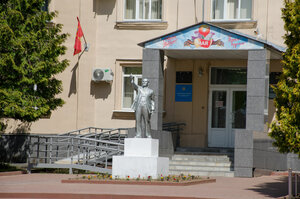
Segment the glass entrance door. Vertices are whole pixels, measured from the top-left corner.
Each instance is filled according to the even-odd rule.
[[[210,94],[210,112],[209,136],[208,143],[209,147],[224,147],[227,143],[223,141],[226,140],[228,135],[227,130],[227,113],[228,111],[227,106],[228,90],[226,89],[222,89],[218,90],[212,90]]]
[[[231,124],[232,129],[245,129],[246,127],[246,91],[232,91],[232,104],[231,108],[232,120],[232,126]]]
[[[246,90],[239,88],[220,88],[216,89],[212,89],[210,92],[210,101],[209,108],[210,106],[209,114],[208,143],[209,147],[234,147],[234,135],[236,129],[244,129],[246,126]]]

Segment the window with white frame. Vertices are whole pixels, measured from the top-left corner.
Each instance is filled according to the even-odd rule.
[[[124,0],[125,2],[125,6],[124,19],[127,20],[161,20],[162,18],[162,0]]]
[[[252,16],[252,0],[213,0],[212,3],[212,19],[215,20],[250,20]]]
[[[130,109],[135,97],[136,97],[137,93],[136,92],[133,88],[131,83],[130,76],[132,74],[134,81],[137,85],[141,85],[142,79],[142,67],[140,66],[138,67],[123,67],[123,88],[122,107],[124,109]]]

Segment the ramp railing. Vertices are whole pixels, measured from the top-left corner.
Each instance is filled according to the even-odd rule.
[[[62,136],[73,136],[86,137],[104,140],[112,141],[116,141],[120,142],[124,140],[125,137],[127,137],[128,131],[128,129],[126,128],[113,128],[115,129],[107,128],[102,128],[90,127],[86,127],[88,128],[84,128],[72,131],[62,134],[59,135]]]
[[[124,138],[127,137],[128,131],[127,129],[103,129],[91,127],[78,130],[59,135],[31,135],[29,139],[31,144],[28,156],[28,171],[30,172],[31,168],[69,168],[69,173],[72,173],[73,168],[105,173],[111,173],[111,159],[113,155],[120,155],[124,153]]]

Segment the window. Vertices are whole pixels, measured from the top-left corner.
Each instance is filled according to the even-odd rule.
[[[250,20],[252,16],[252,0],[213,0],[212,3],[212,19],[215,20]]]
[[[135,83],[139,85],[141,85],[142,79],[142,67],[123,67],[123,98],[122,107],[123,109],[127,109],[131,108],[131,106],[135,97],[137,93],[134,90],[131,84],[130,77],[131,73],[132,75]]]
[[[247,83],[247,68],[218,68],[215,67],[211,68],[211,84],[214,85],[226,84],[231,85],[233,84],[238,85],[246,85]]]
[[[280,78],[280,74],[281,76],[282,72],[271,72],[269,76],[269,99],[273,99],[277,96],[276,95],[272,87],[270,86],[277,86],[277,84]]]
[[[125,8],[124,19],[127,20],[161,20],[162,18],[162,0],[125,0]]]
[[[177,71],[176,74],[176,83],[192,83],[192,72],[190,71]]]

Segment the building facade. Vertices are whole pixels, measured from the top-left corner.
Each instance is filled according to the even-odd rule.
[[[49,11],[57,10],[59,15],[53,22],[64,24],[63,31],[71,34],[66,43],[68,50],[66,58],[70,60],[70,66],[59,77],[63,82],[64,87],[61,96],[65,101],[65,105],[52,113],[51,117],[42,119],[31,125],[31,133],[59,133],[89,126],[114,127],[134,127],[134,116],[130,109],[133,98],[132,91],[128,82],[128,75],[132,73],[138,83],[142,76],[142,58],[143,48],[137,45],[140,43],[204,21],[221,28],[231,30],[236,30],[249,36],[267,41],[283,47],[283,23],[281,19],[281,13],[282,1],[245,1],[241,0],[229,1],[218,0],[214,1],[186,0],[171,1],[165,0],[140,1],[130,0],[121,0],[117,1],[99,0],[56,1],[52,0],[49,6]],[[194,146],[203,146],[207,145],[210,82],[211,67],[246,67],[247,57],[243,57],[233,60],[225,56],[199,57],[191,55],[186,57],[182,55],[177,57],[165,55],[164,68],[165,83],[164,116],[164,122],[183,122],[187,124],[183,134],[191,134],[190,138],[183,136],[183,145]],[[175,76],[178,71],[191,71],[194,89],[192,102],[175,102]],[[77,25],[76,16],[79,17],[86,40],[89,45],[89,50],[80,56],[73,56],[73,49]],[[111,69],[114,75],[111,83],[92,81],[92,73],[94,68],[104,68]],[[280,61],[274,60],[274,64],[271,64],[270,72],[280,71]],[[203,71],[203,76],[198,76],[199,68]],[[270,105],[270,119],[274,111]]]
[[[257,158],[257,165],[262,168],[268,167],[261,163],[259,157],[262,149],[255,150],[255,140],[269,140],[267,124],[271,122],[274,115],[273,94],[268,85],[276,83],[276,78],[281,70],[281,54],[284,50],[284,24],[281,18],[281,10],[284,1],[278,0],[52,0],[48,7],[50,11],[58,10],[59,16],[52,22],[64,24],[63,31],[71,34],[65,45],[69,48],[64,58],[70,59],[70,66],[57,77],[63,81],[63,92],[60,96],[66,101],[65,105],[52,113],[50,117],[41,119],[30,126],[30,133],[45,134],[55,134],[91,126],[106,128],[126,128],[135,126],[134,114],[130,107],[135,96],[130,83],[130,74],[132,74],[136,83],[140,83],[142,76],[150,78],[150,85],[156,92],[156,110],[152,118],[152,127],[156,130],[161,130],[163,122],[175,122],[187,124],[180,134],[179,146],[201,148],[210,147],[235,148],[235,166],[236,176],[251,176]],[[76,16],[78,16],[89,48],[80,55],[72,56],[77,24]],[[113,81],[94,81],[93,76],[96,69],[108,70],[113,72]],[[12,121],[8,131],[14,131],[15,123]]]

